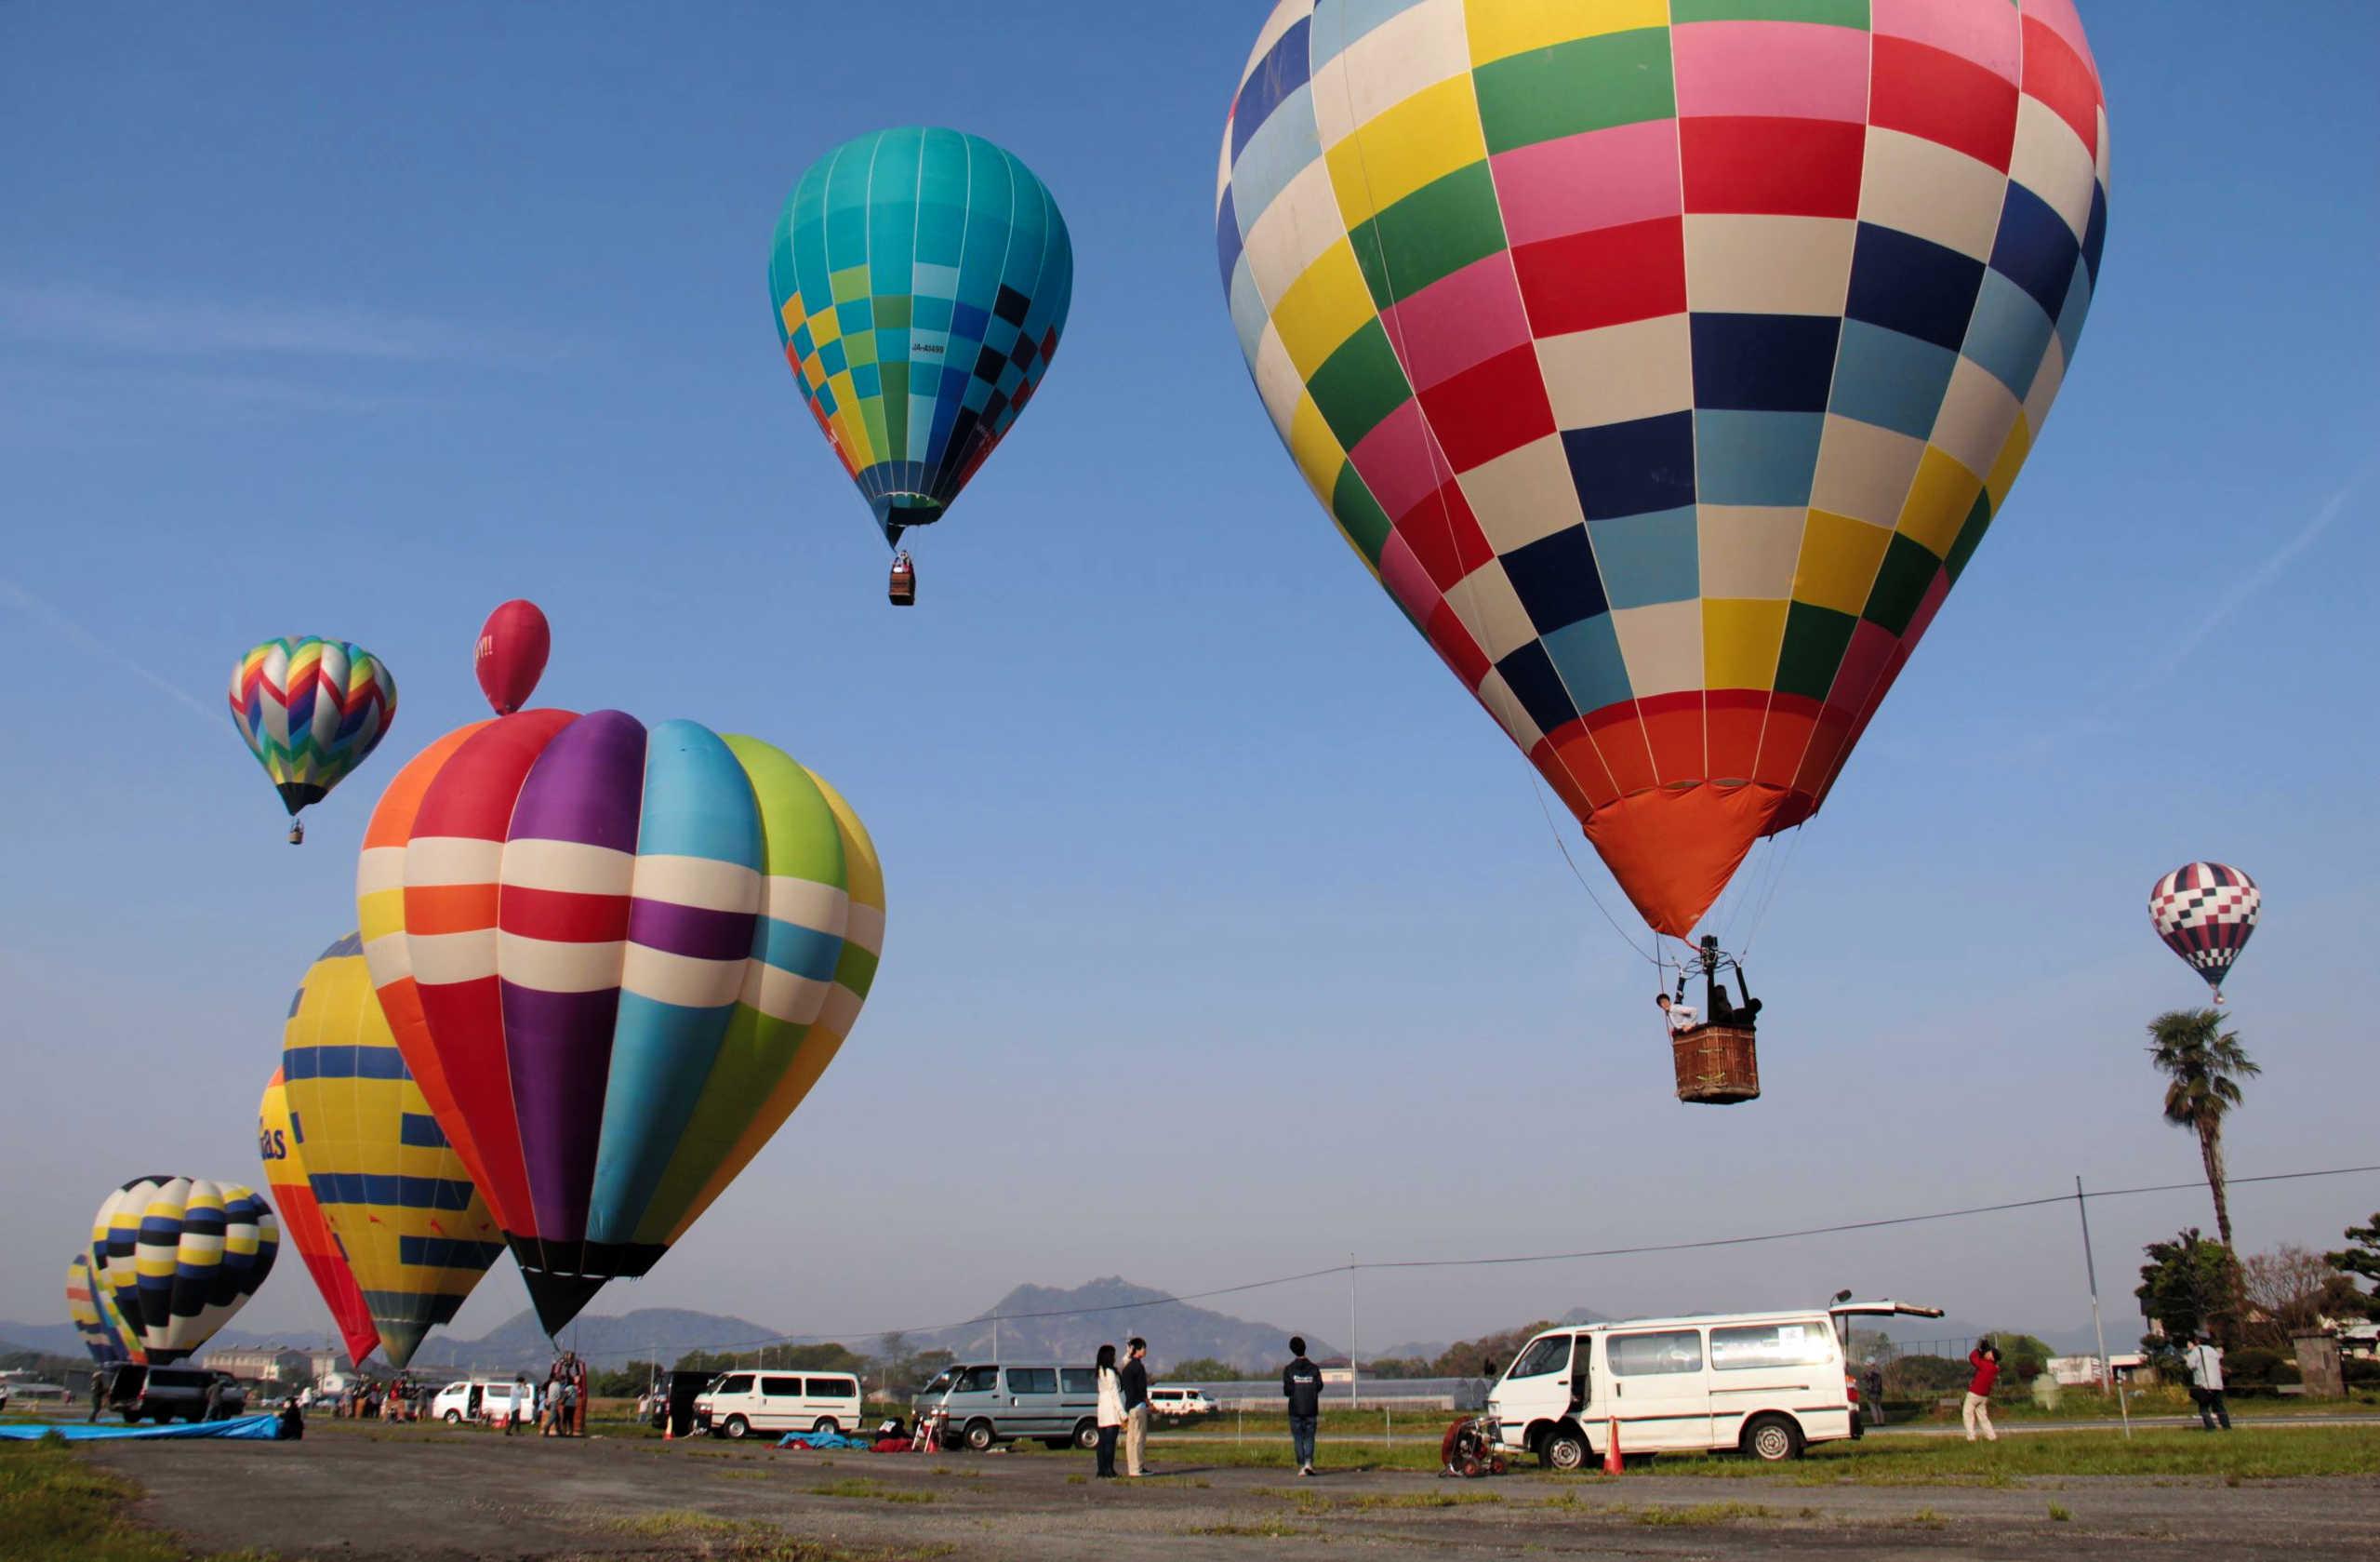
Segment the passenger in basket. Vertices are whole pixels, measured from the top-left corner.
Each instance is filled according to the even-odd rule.
[[[1674,1036],[1696,1028],[1699,1022],[1696,1009],[1675,999],[1669,995],[1665,993],[1656,995],[1656,1004],[1663,1012],[1669,1031]]]

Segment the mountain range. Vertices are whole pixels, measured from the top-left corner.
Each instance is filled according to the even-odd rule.
[[[972,1322],[900,1337],[904,1354],[940,1349],[966,1358],[1088,1362],[1100,1343],[1144,1336],[1160,1370],[1199,1357],[1223,1361],[1248,1372],[1270,1371],[1285,1360],[1289,1328],[1176,1302],[1169,1294],[1110,1275],[1070,1289],[1030,1285],[1017,1287]],[[693,1351],[729,1353],[788,1340],[784,1331],[743,1318],[680,1309],[642,1309],[620,1316],[581,1315],[562,1341],[596,1367],[616,1367],[635,1359],[671,1362]],[[481,1339],[467,1341],[433,1334],[416,1355],[416,1366],[435,1369],[475,1367],[504,1370],[544,1367],[553,1353],[531,1312],[524,1311]],[[33,1324],[0,1320],[0,1350],[23,1349],[80,1359],[83,1347],[71,1323]],[[1862,1321],[1858,1327],[1901,1342],[1973,1340],[1984,1328],[1958,1319],[1892,1318]],[[225,1328],[213,1342],[227,1348],[281,1345],[311,1350],[332,1343],[325,1333],[299,1331],[268,1334]],[[1432,1359],[1448,1348],[1444,1342],[1405,1342],[1364,1355]],[[2088,1327],[2041,1334],[2057,1350],[2082,1353],[2094,1348]],[[2109,1320],[2108,1347],[2127,1350],[2138,1333],[2137,1319]],[[1319,1334],[1307,1330],[1310,1355],[1322,1360],[1343,1353]],[[873,1336],[841,1342],[858,1355],[880,1355],[885,1342]],[[1581,1307],[1557,1320],[1567,1325],[1607,1321]]]

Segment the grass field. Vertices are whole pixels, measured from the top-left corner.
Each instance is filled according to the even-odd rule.
[[[265,1562],[257,1553],[212,1554],[201,1558],[160,1534],[139,1528],[125,1518],[124,1508],[140,1493],[132,1484],[86,1464],[63,1442],[11,1443],[0,1444],[0,1562],[53,1562],[63,1557],[81,1562]]]

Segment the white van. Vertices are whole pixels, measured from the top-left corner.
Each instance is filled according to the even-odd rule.
[[[1153,1415],[1179,1418],[1186,1418],[1217,1412],[1219,1407],[1200,1389],[1167,1386],[1154,1386],[1150,1391],[1150,1407]]]
[[[527,1421],[534,1408],[537,1386],[522,1384],[514,1380],[487,1378],[459,1381],[445,1385],[432,1399],[430,1417],[451,1425],[488,1419],[500,1420],[513,1411],[516,1395],[520,1399],[522,1418]]]
[[[755,1432],[843,1432],[859,1428],[862,1415],[861,1384],[849,1374],[738,1371],[723,1375],[696,1397],[693,1409],[697,1425],[731,1438],[742,1438]]]
[[[1798,1458],[1810,1444],[1855,1436],[1855,1411],[1837,1328],[1838,1320],[1861,1315],[1941,1316],[1941,1312],[1886,1301],[1802,1311],[1640,1320],[1546,1330],[1530,1340],[1491,1392],[1486,1408],[1503,1447],[1536,1455],[1545,1467],[1574,1470],[1602,1459],[1615,1422],[1623,1455],[1735,1450],[1770,1462]]]

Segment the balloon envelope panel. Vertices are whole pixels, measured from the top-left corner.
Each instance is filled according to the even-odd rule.
[[[1756,840],[1811,815],[2001,508],[2060,386],[2097,282],[2107,211],[2107,127],[2097,71],[2068,0],[1283,0],[1263,27],[1229,120],[1218,192],[1219,263],[1234,325],[1264,403],[1310,486],[1382,586],[1561,795],[1654,928],[1687,935]]]
[[[370,653],[352,644],[306,637],[264,641],[246,654],[233,671],[228,696],[235,727],[280,793],[289,814],[318,801],[366,759],[392,722],[398,698],[393,675]]]
[[[126,1183],[104,1201],[94,1221],[92,1264],[151,1364],[166,1365],[193,1354],[245,1305],[270,1273],[279,1244],[278,1222],[264,1199],[244,1185],[199,1179],[147,1177]]]
[[[857,818],[804,768],[771,746],[677,720],[648,728],[624,714],[538,711],[484,725],[439,745],[393,781],[369,828],[358,878],[366,957],[403,1048],[435,1059],[458,1126],[488,1172],[483,1186],[550,1329],[559,1328],[605,1279],[644,1274],[796,1106],[847,1032],[871,976],[882,928],[882,877]]]
[[[366,1302],[336,1237],[326,1220],[309,1179],[299,1125],[292,1118],[283,1071],[275,1069],[259,1106],[259,1152],[268,1189],[276,1207],[285,1240],[298,1251],[333,1318],[352,1364],[359,1365],[381,1343]],[[302,990],[292,1003],[292,1018],[303,997]]]
[[[771,248],[770,287],[781,345],[804,401],[888,537],[937,519],[1008,432],[1045,375],[1070,313],[1073,263],[1070,234],[1051,194],[1017,158],[989,141],[953,130],[910,127],[864,135],[821,156],[797,181],[780,216]]]

